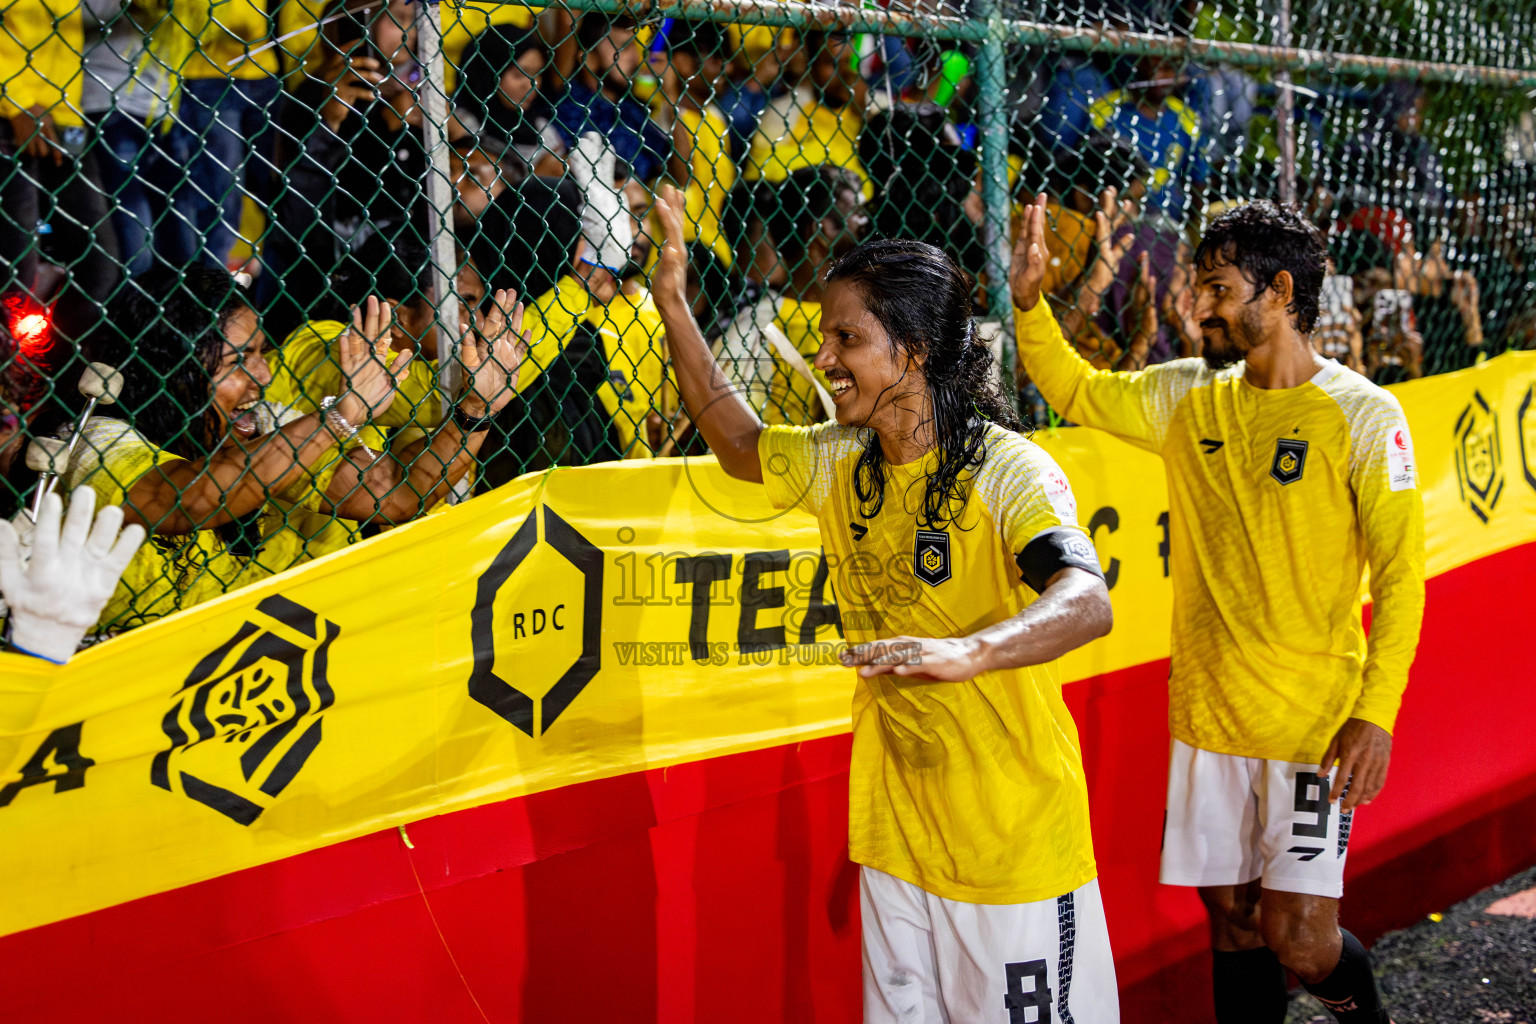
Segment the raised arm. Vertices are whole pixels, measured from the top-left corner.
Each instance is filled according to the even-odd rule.
[[[1015,246],[1010,274],[1010,286],[1015,306],[1019,358],[1029,376],[1050,404],[1072,422],[1102,429],[1153,452],[1160,451],[1174,409],[1201,372],[1197,365],[1186,363],[1169,364],[1138,372],[1114,372],[1097,370],[1068,343],[1047,303],[1041,302],[1041,286],[1045,278],[1048,255],[1045,239],[1045,198],[1043,194],[1025,208],[1022,229]]]
[[[684,407],[724,469],[731,477],[760,483],[763,479],[757,444],[764,426],[744,395],[732,386],[716,362],[694,320],[686,296],[687,265],[682,219],[685,200],[676,188],[665,185],[655,205],[664,227],[665,239],[660,260],[652,275],[652,295],[664,324]]]
[[[374,456],[361,449],[354,449],[332,479],[326,493],[326,502],[337,515],[361,522],[403,523],[415,518],[445,499],[450,489],[474,466],[492,421],[515,396],[518,371],[530,344],[524,326],[524,307],[513,290],[497,290],[490,314],[477,314],[476,329],[466,334],[460,347],[468,384],[456,403],[456,415],[447,418],[429,436]]]
[[[245,443],[238,438],[205,457],[188,460],[177,459],[153,466],[128,487],[123,505],[126,522],[144,524],[152,533],[181,534],[216,527],[257,509],[274,494],[284,491],[341,439],[334,427],[326,422],[326,415],[318,412],[304,416],[274,432]],[[340,362],[351,388],[337,398],[329,413],[359,427],[391,405],[397,382],[404,373],[411,353],[403,353],[388,367],[375,351],[387,343],[388,309],[384,302],[370,297],[365,309],[353,309],[354,326],[339,339]],[[238,364],[222,372],[249,373]]]

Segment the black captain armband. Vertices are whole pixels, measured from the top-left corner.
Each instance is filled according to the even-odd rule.
[[[1038,594],[1043,592],[1051,578],[1063,568],[1072,567],[1088,572],[1100,579],[1104,578],[1097,552],[1091,540],[1077,530],[1067,527],[1053,527],[1042,532],[1032,539],[1016,557],[1023,581]]]

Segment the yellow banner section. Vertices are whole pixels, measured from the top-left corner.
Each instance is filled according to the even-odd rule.
[[[841,620],[862,610],[837,605],[839,567],[825,562],[813,520],[767,507],[760,488],[728,480],[711,459],[566,469],[518,481],[494,493],[103,644],[60,669],[17,655],[0,656],[0,935],[47,923],[439,813],[596,778],[842,732],[848,728],[852,676],[834,662]],[[1432,573],[1536,538],[1536,353],[1402,387],[1428,507]],[[1166,494],[1160,460],[1090,430],[1070,429],[1038,437],[1067,471],[1111,583],[1118,623],[1112,636],[1065,660],[1063,678],[1076,679],[1166,656],[1169,607]],[[890,566],[892,600],[911,584],[911,564]]]

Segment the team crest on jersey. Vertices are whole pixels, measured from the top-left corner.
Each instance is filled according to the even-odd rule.
[[[949,540],[946,532],[917,530],[914,548],[914,572],[918,579],[931,586],[937,586],[951,578],[951,567]]]
[[[1287,485],[1300,479],[1303,475],[1308,447],[1308,441],[1289,438],[1278,439],[1270,474],[1280,484]]]

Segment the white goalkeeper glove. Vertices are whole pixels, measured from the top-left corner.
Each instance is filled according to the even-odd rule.
[[[146,537],[142,525],[122,527],[123,513],[119,506],[107,506],[92,521],[96,492],[83,486],[72,493],[67,519],[63,514],[61,498],[54,492],[43,499],[33,531],[30,559],[23,559],[21,539],[11,523],[0,519],[0,589],[9,607],[12,646],[19,651],[62,664],[75,652],[88,630],[96,623],[121,576]]]
[[[616,156],[606,140],[600,133],[588,132],[579,138],[569,157],[570,173],[585,199],[581,216],[582,235],[587,247],[585,261],[619,276],[630,262],[633,239],[631,216],[615,186]]]

